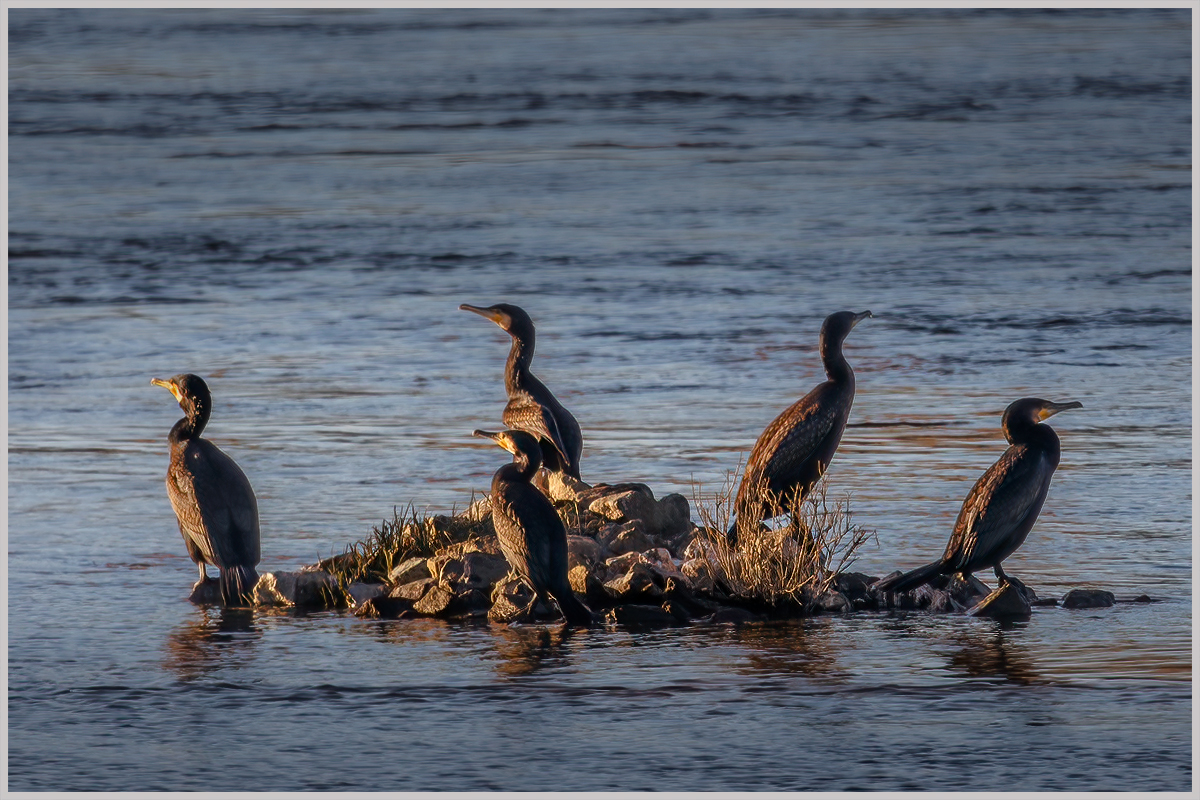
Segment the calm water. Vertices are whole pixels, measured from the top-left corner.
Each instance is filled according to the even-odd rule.
[[[9,787],[15,790],[566,789],[1187,790],[1191,780],[1191,21],[1189,13],[488,11],[322,12],[9,11]],[[585,480],[644,480],[659,494],[715,490],[773,416],[822,378],[815,344],[822,317],[842,308],[875,312],[848,340],[859,395],[829,483],[878,534],[858,565],[877,574],[938,556],[970,484],[1003,450],[1000,411],[1025,394],[1085,404],[1054,419],[1065,454],[1040,523],[1006,568],[1046,595],[1089,586],[1163,601],[1088,612],[1045,608],[1013,627],[962,617],[855,615],[771,628],[580,632],[356,619],[350,615],[224,614],[186,602],[193,576],[162,483],[176,404],[148,379],[190,370],[207,377],[216,397],[209,436],[239,461],[257,488],[266,569],[290,569],[341,549],[406,502],[439,513],[462,507],[505,459],[469,432],[499,423],[507,336],[457,304],[521,303],[540,326],[536,371],[582,422]]]

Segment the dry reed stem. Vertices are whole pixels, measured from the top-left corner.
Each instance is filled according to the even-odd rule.
[[[693,500],[702,524],[703,556],[714,578],[722,583],[735,596],[775,605],[786,599],[802,602],[827,592],[837,576],[854,562],[857,551],[869,540],[875,538],[875,531],[853,524],[849,497],[830,503],[825,479],[821,479],[802,500],[793,489],[785,496],[760,486],[755,493],[758,500],[769,502],[773,507],[789,509],[789,523],[782,528],[768,529],[751,521],[737,519],[737,544],[730,545],[726,533],[734,514],[739,469],[728,473],[722,488],[709,499],[702,499],[700,485],[693,483]]]

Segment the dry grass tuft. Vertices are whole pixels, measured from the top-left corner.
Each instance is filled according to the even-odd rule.
[[[849,497],[830,503],[825,480],[821,479],[803,500],[771,492],[763,486],[758,493],[760,498],[790,510],[788,524],[774,530],[748,524],[739,518],[737,544],[731,546],[726,535],[733,517],[739,474],[737,470],[728,474],[722,488],[710,497],[704,497],[698,484],[693,484],[693,502],[703,525],[698,537],[704,544],[702,557],[707,562],[712,575],[734,596],[771,605],[790,600],[801,603],[830,589],[836,576],[852,565],[858,551],[867,541],[875,538],[875,531],[853,524]]]

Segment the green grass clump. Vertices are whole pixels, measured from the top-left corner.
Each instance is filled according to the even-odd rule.
[[[386,582],[392,569],[412,557],[428,557],[451,545],[484,535],[491,530],[490,515],[481,521],[473,521],[461,516],[423,515],[410,502],[402,513],[394,506],[392,520],[382,520],[364,540],[348,545],[344,553],[321,561],[317,566],[334,576],[343,587],[353,582]]]

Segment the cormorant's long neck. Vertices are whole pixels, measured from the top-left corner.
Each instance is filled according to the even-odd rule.
[[[498,469],[493,481],[502,481],[508,483],[529,483],[540,466],[540,459],[530,459],[524,452],[514,454],[514,461]]]
[[[194,409],[174,425],[168,437],[170,443],[175,444],[200,437],[209,419],[210,413],[208,407],[202,407],[198,410]]]
[[[827,376],[832,381],[836,382],[853,384],[854,378],[853,371],[842,353],[842,342],[827,343],[823,338],[820,344],[821,354]]]
[[[1007,440],[1014,445],[1023,445],[1043,451],[1056,466],[1060,455],[1060,441],[1056,433],[1050,426],[1026,419],[1014,419],[1007,422],[1004,431]]]
[[[534,351],[534,336],[532,332],[524,333],[510,332],[512,344],[506,365],[505,376],[505,386],[508,393],[512,394],[528,374]]]

